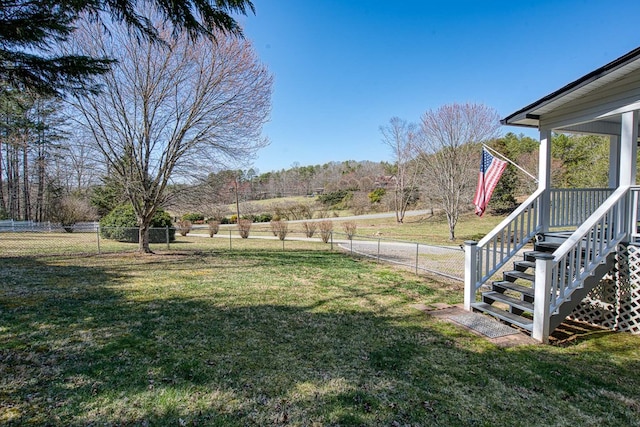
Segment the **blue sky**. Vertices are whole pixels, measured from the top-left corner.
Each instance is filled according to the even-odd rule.
[[[494,108],[504,117],[591,71],[640,46],[640,2],[621,0],[456,1],[300,0],[254,0],[257,15],[241,18],[246,35],[275,77],[271,120],[263,129],[271,144],[259,152],[253,166],[262,173],[291,167],[295,163],[307,165],[346,160],[391,161],[391,152],[382,142],[379,128],[394,116],[417,122],[425,111],[450,103],[483,103]],[[535,131],[505,126],[502,133],[510,131],[536,137]]]

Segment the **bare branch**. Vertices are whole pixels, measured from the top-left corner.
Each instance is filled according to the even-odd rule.
[[[164,200],[166,188],[172,178],[186,180],[197,170],[202,175],[213,169],[213,165],[228,160],[245,161],[266,144],[261,135],[262,126],[269,118],[272,77],[256,56],[250,44],[246,41],[219,33],[215,38],[191,40],[185,35],[173,38],[163,45],[151,42],[133,43],[125,27],[114,26],[109,36],[98,37],[88,28],[77,36],[77,44],[86,54],[111,56],[118,59],[118,63],[102,80],[103,92],[91,98],[76,97],[72,103],[79,113],[80,121],[91,133],[110,170],[118,178],[134,207],[143,227]],[[171,32],[171,28],[158,24],[158,28]]]
[[[499,117],[497,111],[482,104],[449,104],[434,110],[428,110],[421,118],[421,138],[417,146],[421,156],[425,170],[425,180],[432,189],[448,219],[451,241],[456,237],[454,231],[461,212],[470,203],[478,168],[478,152],[474,149],[477,144],[498,137]]]

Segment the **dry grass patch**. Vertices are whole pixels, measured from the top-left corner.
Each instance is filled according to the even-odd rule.
[[[501,349],[455,326],[432,319],[412,306],[461,302],[461,291],[401,271],[323,251],[209,250],[201,252],[164,252],[157,256],[117,255],[76,258],[0,258],[0,422],[4,425],[342,425],[522,425],[524,419],[531,425],[637,425],[640,421],[637,404],[640,399],[640,338],[624,334],[606,334],[565,348],[534,346]]]

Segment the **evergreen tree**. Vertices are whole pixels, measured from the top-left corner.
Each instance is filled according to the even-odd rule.
[[[495,189],[491,200],[489,204],[489,208],[493,214],[504,214],[509,213],[515,209],[518,205],[517,198],[519,196],[528,195],[528,185],[533,180],[520,171],[509,162]],[[520,166],[524,163],[524,159],[531,156],[537,152],[538,146],[538,142],[531,138],[511,133],[507,133],[504,137],[499,138],[492,142],[491,146],[499,153],[510,159]]]
[[[74,30],[74,24],[83,14],[100,21],[103,11],[107,11],[109,19],[124,22],[139,36],[160,42],[158,30],[149,19],[137,12],[138,2],[134,0],[0,0],[0,79],[3,92],[8,87],[29,88],[43,94],[58,94],[65,91],[94,91],[98,88],[91,84],[91,76],[108,72],[112,59],[104,57],[97,58],[81,55],[50,54],[59,44],[64,43]],[[213,36],[215,31],[242,36],[242,32],[237,22],[231,17],[232,13],[245,14],[249,11],[254,12],[251,0],[206,0],[202,1],[180,0],[152,0],[145,4],[159,11],[164,18],[172,23],[176,32],[187,31],[192,38],[202,35]]]

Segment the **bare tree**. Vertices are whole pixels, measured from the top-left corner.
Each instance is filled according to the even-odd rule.
[[[397,117],[390,118],[389,125],[379,127],[383,137],[382,142],[391,149],[395,168],[395,178],[393,190],[393,205],[396,215],[396,219],[398,223],[402,223],[407,209],[414,195],[420,170],[419,165],[415,160],[417,156],[416,151],[416,144],[418,139],[419,129],[417,125],[413,123],[408,123],[404,120]]]
[[[496,137],[499,127],[499,117],[497,111],[482,104],[459,104],[455,103],[424,112],[421,122],[421,137],[419,148],[425,171],[425,179],[433,189],[434,197],[444,211],[448,221],[450,240],[455,240],[455,229],[461,210],[470,203],[477,176],[479,158],[476,144]]]
[[[166,44],[138,40],[123,26],[114,26],[107,36],[90,29],[79,35],[76,41],[82,53],[99,57],[112,57],[118,60],[112,71],[101,77],[103,92],[95,97],[75,97],[73,104],[80,116],[79,122],[91,132],[111,174],[119,180],[129,201],[133,204],[140,228],[139,251],[150,253],[148,231],[153,214],[165,202],[167,186],[173,176],[185,180],[194,172],[211,170],[215,165],[229,161],[247,160],[267,142],[261,135],[262,126],[269,117],[272,78],[265,66],[260,63],[250,44],[244,40],[220,33],[211,38],[190,39],[185,35],[165,38]],[[157,24],[161,31],[170,34],[174,31],[168,24]]]

